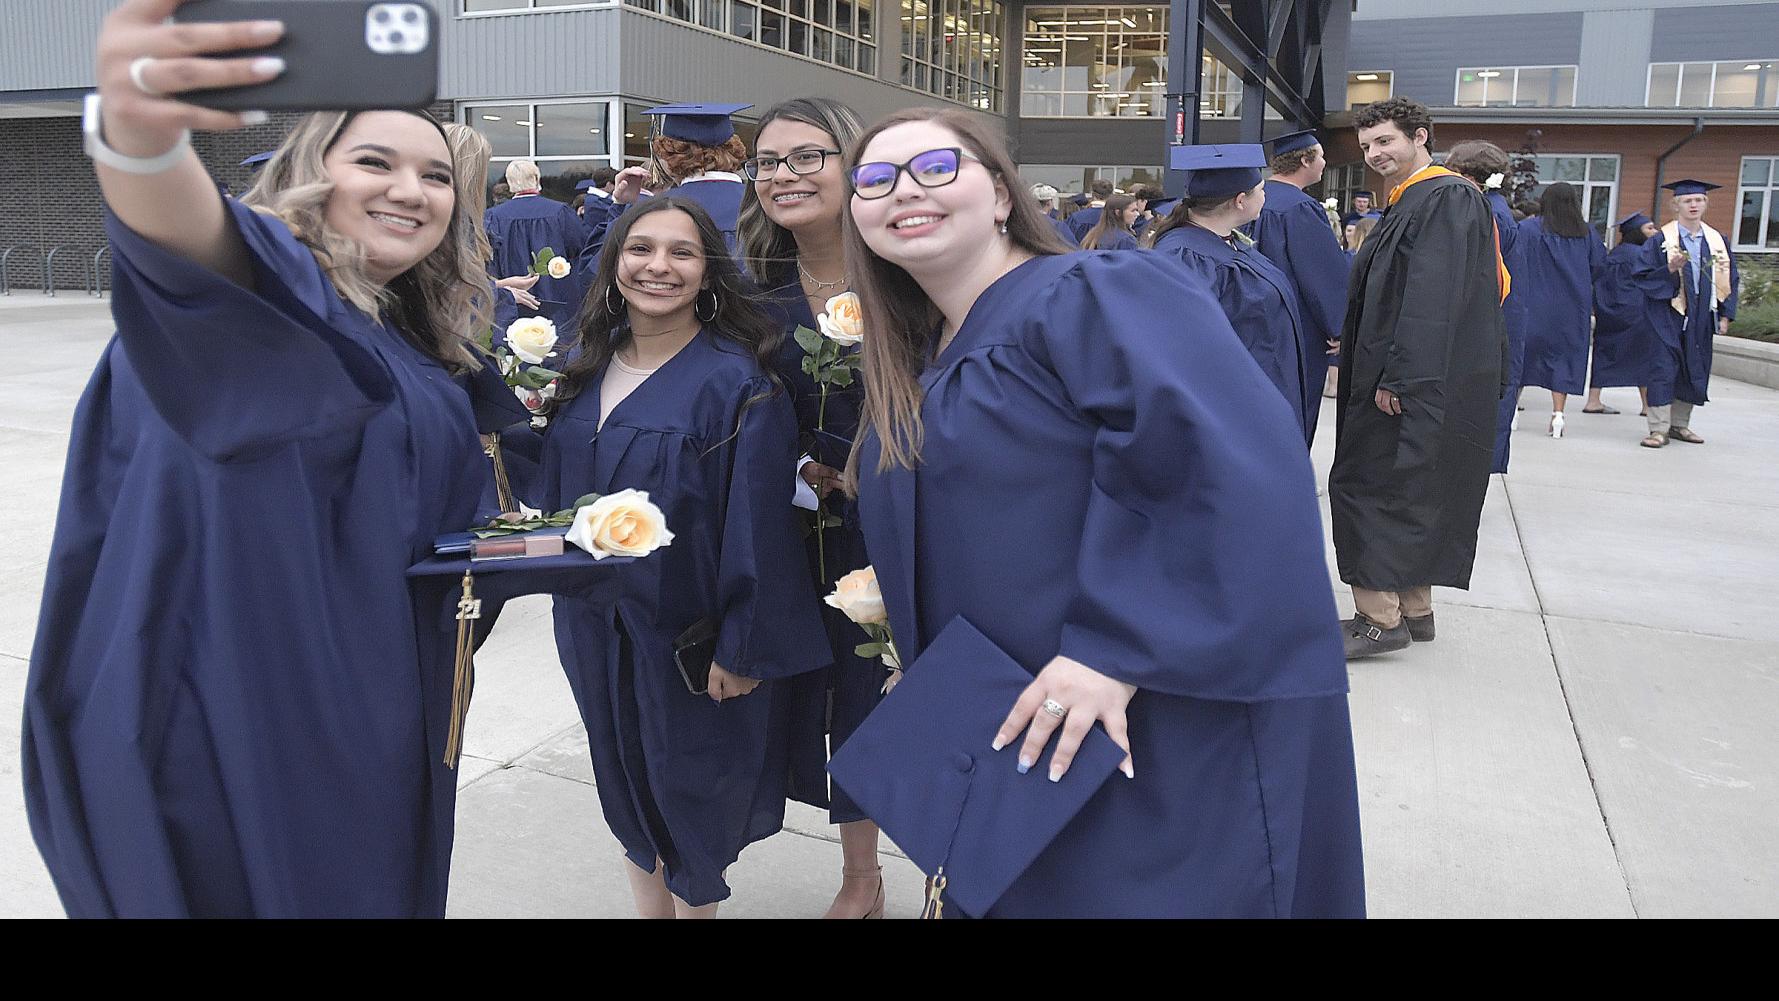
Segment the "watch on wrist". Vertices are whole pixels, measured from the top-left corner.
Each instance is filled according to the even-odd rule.
[[[84,101],[82,124],[85,152],[94,161],[127,173],[145,175],[162,173],[176,165],[190,147],[190,129],[183,130],[172,148],[154,157],[134,157],[117,152],[105,143],[102,132],[101,97],[97,92],[87,95]]]

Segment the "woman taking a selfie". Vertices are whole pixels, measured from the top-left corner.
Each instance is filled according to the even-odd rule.
[[[616,606],[555,599],[557,645],[586,726],[602,812],[632,865],[627,868],[640,916],[709,918],[729,892],[723,873],[745,847],[782,827],[790,745],[781,679],[830,664],[791,502],[797,430],[789,398],[770,374],[781,331],[747,297],[747,285],[710,216],[690,199],[664,195],[638,204],[615,221],[586,304],[578,347],[566,369],[544,441],[544,508],[563,509],[585,494],[640,489],[662,510],[672,543],[625,570]]]
[[[441,764],[451,679],[451,635],[412,608],[403,574],[440,533],[470,524],[485,473],[468,399],[450,375],[474,366],[466,336],[486,319],[487,282],[474,252],[474,201],[456,180],[440,125],[417,112],[320,113],[302,120],[240,202],[222,199],[188,142],[187,129],[229,130],[264,119],[185,104],[189,90],[261,82],[279,75],[277,61],[201,58],[269,44],[284,31],[278,22],[167,26],[175,0],[128,0],[109,15],[98,42],[99,128],[93,142],[114,256],[116,330],[77,409],[25,702],[24,770],[31,829],[70,916],[443,916],[456,776]]]
[[[866,395],[859,449],[853,456],[865,533],[911,687],[922,675],[921,650],[960,617],[1035,676],[1014,704],[989,706],[1000,732],[967,735],[975,769],[1005,784],[1061,779],[1094,723],[1125,751],[1124,774],[1109,777],[987,909],[987,916],[1350,916],[1363,914],[1358,818],[1344,669],[1309,465],[1299,428],[1203,286],[1164,254],[1063,253],[1003,146],[965,111],[919,108],[893,114],[865,132],[852,165],[847,251],[865,317]],[[999,843],[1014,851],[1021,830],[975,831],[973,857]],[[922,788],[893,758],[875,763],[893,788]],[[1055,737],[1049,774],[1026,774]]]

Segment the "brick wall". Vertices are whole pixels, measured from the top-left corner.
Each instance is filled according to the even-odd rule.
[[[94,256],[107,243],[102,225],[101,196],[91,162],[84,154],[78,118],[0,119],[0,253],[10,247],[20,248],[9,257],[8,279],[13,290],[43,288],[43,257],[57,245],[68,248],[56,254],[53,271],[54,287],[65,292],[87,289]],[[193,146],[213,177],[237,193],[247,190],[253,178],[239,163],[250,155],[275,148],[299,118],[295,114],[275,114],[267,125],[231,132],[194,135]],[[443,101],[431,110],[443,121],[451,120],[452,103]],[[100,277],[105,288],[110,286],[109,268],[102,264]]]
[[[1540,154],[1583,153],[1620,155],[1619,204],[1621,217],[1635,211],[1648,211],[1655,180],[1656,158],[1691,132],[1691,126],[1545,124],[1538,148]],[[1664,169],[1664,182],[1691,177],[1723,185],[1725,189],[1714,193],[1705,220],[1728,237],[1733,234],[1738,210],[1736,190],[1742,156],[1779,156],[1779,126],[1707,126],[1703,133],[1668,159]],[[1528,125],[1436,124],[1434,149],[1443,151],[1466,139],[1488,140],[1511,152],[1525,145]],[[1361,157],[1353,130],[1339,130],[1327,155],[1332,166],[1360,161]],[[1373,189],[1383,191],[1383,182],[1368,169],[1365,177]],[[1664,199],[1661,206],[1663,222],[1672,218],[1672,209]]]

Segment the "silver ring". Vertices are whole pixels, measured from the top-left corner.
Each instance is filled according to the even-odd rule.
[[[145,95],[153,97],[166,97],[166,92],[153,88],[144,81],[143,72],[150,65],[157,61],[153,56],[142,56],[132,61],[128,68],[128,75],[133,84]]]
[[[1041,706],[1042,710],[1056,719],[1061,720],[1065,718],[1069,711],[1066,707],[1053,699],[1047,699]]]

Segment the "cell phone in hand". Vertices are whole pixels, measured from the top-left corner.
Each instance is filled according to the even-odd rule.
[[[689,692],[695,695],[708,694],[709,675],[717,644],[718,634],[714,623],[707,619],[700,619],[681,633],[674,641],[673,652],[675,664]]]
[[[191,91],[181,94],[179,100],[220,110],[310,111],[426,108],[435,101],[438,84],[438,18],[430,3],[359,0],[194,0],[178,8],[173,19],[182,22],[282,20],[287,28],[279,42],[261,49],[215,54],[212,58],[236,59],[270,55],[285,59],[286,71],[275,79],[256,85]]]

